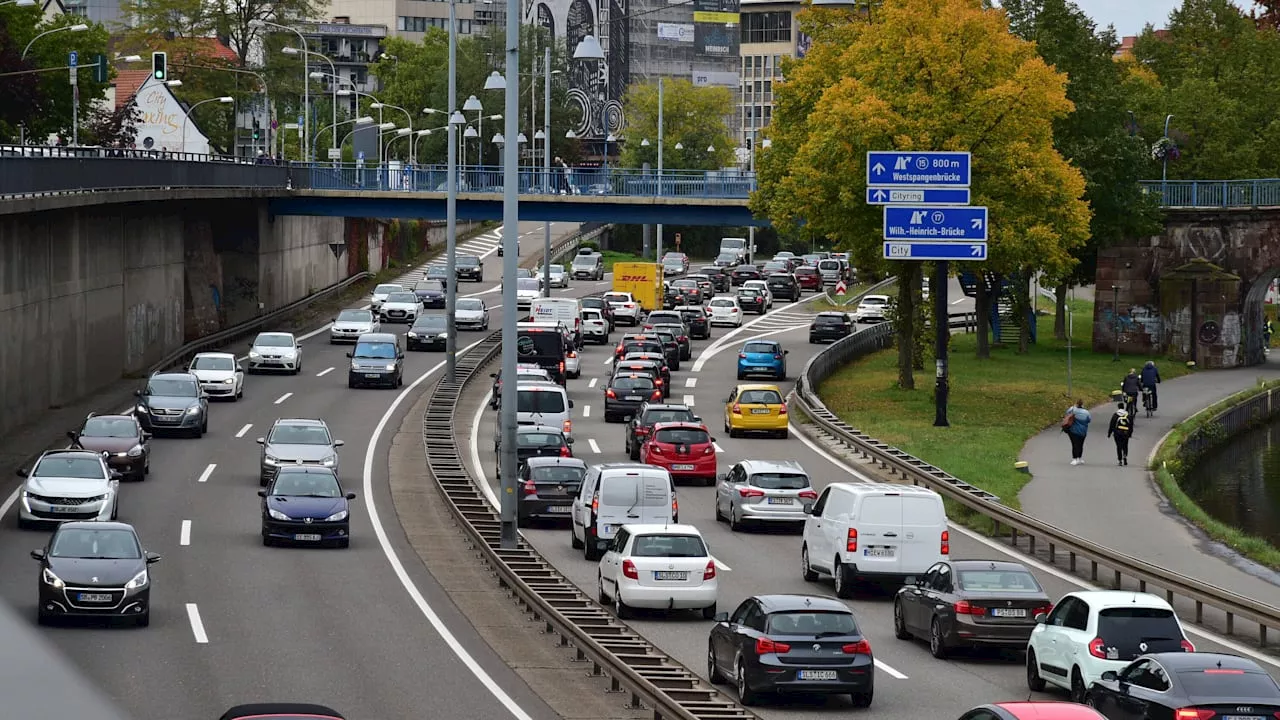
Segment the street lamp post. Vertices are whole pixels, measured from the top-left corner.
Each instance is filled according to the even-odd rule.
[[[264,76],[255,71],[245,69],[228,67],[221,67],[209,65],[198,65],[183,63],[170,63],[173,65],[179,67],[250,75],[257,79],[262,87],[264,98],[264,104],[267,114],[268,121],[264,146],[270,151],[272,147],[272,139],[271,124],[273,117],[270,100],[269,88]],[[142,58],[138,54],[121,57],[117,57],[116,60],[126,62],[141,62]],[[269,155],[274,153],[268,152]]]
[[[336,70],[336,66],[330,58],[321,53],[309,50],[305,46],[301,48],[296,48],[289,46],[283,47],[282,53],[289,55],[303,55],[304,69],[308,69],[307,57],[315,56],[320,58],[329,63],[333,78],[339,78]],[[332,110],[332,121],[336,126],[337,120],[337,93],[338,83],[330,81],[333,94],[331,98]],[[332,139],[331,149],[337,150],[337,144],[336,135]],[[308,73],[309,78],[313,73]]]
[[[502,377],[500,419],[501,441],[501,547],[513,550],[518,545],[516,484],[517,462],[516,450],[517,400],[516,363],[517,313],[513,311],[517,304],[515,275],[518,267],[519,208],[518,201],[518,143],[513,140],[519,135],[519,58],[521,7],[520,0],[507,0],[506,15],[506,57],[505,74],[506,84],[504,118],[505,122],[505,136],[514,139],[505,145],[503,160],[503,232],[504,268],[502,288],[503,305],[508,311],[503,313]]]
[[[317,135],[327,130],[332,131],[336,137],[338,127],[349,124],[353,124],[357,127],[374,123],[372,116],[365,116],[343,120],[332,125],[321,128]],[[339,148],[344,143],[345,137],[338,144]]]
[[[1112,310],[1113,318],[1113,362],[1119,362],[1119,344],[1120,316],[1118,310],[1118,294],[1119,286],[1112,284],[1113,298]]]
[[[543,181],[546,185],[546,190],[549,194],[554,186],[551,182],[551,114],[551,48],[549,43],[544,49],[544,105],[543,140],[544,144],[543,161],[544,176]],[[551,222],[547,220],[544,224],[544,259],[548,260],[544,269],[544,297],[551,297],[550,278],[550,260],[552,236]]]
[[[601,114],[602,124],[601,131],[604,138],[602,157],[602,167],[607,178],[608,168],[608,144],[612,136],[609,132],[607,115],[608,103],[608,65],[604,64],[605,77],[601,92]],[[576,48],[573,56],[575,60],[595,60],[604,63],[605,55],[599,42],[594,35],[586,35]]]
[[[303,57],[303,66],[304,89],[302,106],[303,116],[302,134],[304,138],[310,138],[310,116],[309,67],[305,57]],[[255,18],[249,22],[249,27],[271,27],[288,32],[293,32],[298,36],[301,48],[307,48],[306,38],[298,29],[269,21]],[[305,152],[306,142],[302,144]],[[311,159],[304,156],[303,161]]]
[[[190,106],[184,115],[181,134],[182,152],[186,152],[185,141],[185,134],[190,115],[198,107],[206,103],[213,102],[217,102],[226,104],[234,102],[234,98],[230,96],[223,96],[205,99]]]
[[[1162,193],[1167,193],[1164,186],[1167,182],[1168,148],[1164,146],[1162,161]],[[1168,140],[1169,126],[1174,114],[1168,114],[1164,122],[1163,139]]]
[[[663,194],[664,144],[664,89],[663,78],[659,76],[658,81],[657,147],[657,158],[658,192],[659,197]],[[657,232],[655,260],[660,261],[662,254],[664,224],[658,223],[656,228]]]
[[[24,49],[20,59],[24,59],[35,42],[42,38],[55,33],[64,31],[73,32],[80,32],[87,31],[90,27],[86,24],[75,24],[77,25],[63,26],[59,27],[40,33],[29,42]]]
[[[456,260],[458,179],[457,174],[457,119],[466,120],[457,110],[457,31],[456,0],[449,1],[448,53],[448,89],[446,113],[448,113],[447,131],[446,232],[446,380],[450,383],[456,382],[456,355],[457,333],[455,319],[457,291]]]

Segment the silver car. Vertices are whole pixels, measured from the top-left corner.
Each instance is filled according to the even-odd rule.
[[[318,419],[277,419],[266,438],[257,438],[257,443],[262,445],[260,464],[260,485],[267,486],[282,465],[303,465],[318,466],[337,470],[339,461],[336,449],[344,445],[343,441],[333,439],[326,422]]]
[[[145,389],[134,392],[138,400],[133,412],[145,431],[151,432],[175,431],[199,438],[208,430],[209,402],[207,393],[201,389],[199,380],[196,375],[186,372],[155,373],[149,378]]]
[[[355,342],[362,334],[381,332],[380,322],[375,314],[369,310],[355,309],[347,309],[341,311],[330,327],[330,343],[349,342]]]
[[[259,333],[251,345],[248,355],[248,371],[282,370],[297,375],[302,369],[302,350],[292,333],[274,332]]]
[[[811,483],[809,476],[798,462],[787,460],[780,461],[746,460],[735,464],[729,472],[717,478],[715,515],[717,520],[728,520],[732,529],[738,531],[748,524],[803,523],[806,518],[806,509],[812,506],[818,496]]]
[[[455,308],[455,326],[460,329],[476,329],[488,331],[489,327],[489,312],[484,301],[478,298],[457,298]]]
[[[372,294],[371,301],[371,308],[375,314],[379,312],[388,295],[395,293],[409,291],[404,286],[397,284],[381,284],[376,286]]]
[[[568,288],[568,274],[562,265],[554,264],[550,266],[550,286],[553,288]],[[537,277],[541,280],[544,277],[545,269],[539,269]]]
[[[19,528],[26,529],[41,523],[58,523],[77,520],[100,521],[114,520],[117,515],[117,504],[120,473],[110,469],[101,453],[90,451],[69,449],[48,451],[42,454],[30,470],[22,469],[17,473],[25,479],[21,493],[18,520]]]

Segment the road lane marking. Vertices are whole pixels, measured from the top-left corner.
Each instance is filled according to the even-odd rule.
[[[717,442],[712,442],[713,446],[715,450],[715,452],[720,453],[725,453],[724,449],[720,446],[719,446]]]
[[[492,507],[499,508],[499,502],[484,472],[479,453],[479,445],[478,440],[481,421],[484,410],[493,401],[493,392],[491,387],[487,392],[479,408],[473,415],[469,446],[469,452],[473,467],[478,475],[478,484]]]
[[[595,439],[588,439],[588,443],[593,453],[601,455],[602,451],[597,443]]]
[[[689,407],[694,407],[695,403],[695,396],[693,395],[687,394],[683,396],[683,404]]]
[[[685,388],[692,388],[696,387],[697,381],[697,377],[688,377],[685,381]]]
[[[597,384],[599,378],[593,377],[589,380],[588,387],[591,388],[595,388]]]
[[[330,367],[316,374],[316,377],[322,377],[333,371],[336,368]]]
[[[15,504],[20,494],[22,486],[19,486],[8,496],[0,506],[0,518],[7,514],[8,510]]]
[[[802,300],[778,307],[730,331],[711,344],[702,349],[693,367],[693,372],[700,372],[707,361],[729,347],[727,342],[744,330],[748,329],[772,316],[776,313],[780,313],[808,301]]]
[[[901,680],[909,679],[906,675],[888,665],[877,658],[873,660],[875,667],[876,667],[892,677]]]
[[[609,357],[606,357],[602,364],[607,366],[612,364],[614,360],[614,358],[611,354]]]
[[[373,482],[374,466],[380,437],[400,406],[410,394],[417,392],[420,385],[445,365],[441,361],[401,390],[378,421],[368,442],[363,463],[362,489],[364,502],[360,504],[366,510],[377,541],[397,578],[418,609],[457,658],[516,720],[533,720],[532,716],[523,709],[476,660],[452,632],[446,623],[428,602],[407,572],[381,521],[375,498]],[[458,351],[460,354],[478,345],[480,340]],[[473,426],[478,428],[482,405]],[[471,449],[476,453],[475,436],[473,432]]]
[[[207,482],[217,467],[217,464],[209,464],[201,474],[198,479],[199,484]]]
[[[591,413],[591,406],[586,404],[583,408],[583,418],[589,418]]]
[[[180,540],[179,542],[180,546],[189,546],[191,533],[192,521],[190,520],[184,520],[181,522],[180,535]]]
[[[293,395],[292,391],[284,394],[272,403],[277,405],[281,404]]]
[[[249,430],[253,427],[253,423],[248,423],[243,426],[235,435],[236,438],[241,438],[245,436]]]
[[[201,644],[207,644],[209,641],[200,614],[197,604],[193,603],[185,603],[186,611],[196,643]]]
[[[967,297],[963,297],[961,298],[951,302],[950,304],[952,305],[956,305],[961,303],[968,299]]]

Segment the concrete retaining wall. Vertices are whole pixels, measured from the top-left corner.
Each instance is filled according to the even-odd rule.
[[[345,218],[286,216],[268,218],[265,207],[258,207],[260,248],[258,256],[259,279],[258,298],[262,312],[269,312],[336,282],[346,275],[346,262],[340,262],[329,247],[330,242],[345,242]]]

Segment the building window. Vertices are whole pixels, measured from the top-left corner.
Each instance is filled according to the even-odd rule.
[[[398,16],[397,29],[404,32],[426,32],[427,28],[434,27],[444,29],[448,29],[448,18],[441,18]],[[459,19],[457,28],[459,34],[471,34],[471,20]]]
[[[791,42],[792,37],[792,30],[791,14],[788,10],[773,12],[743,13],[741,17],[741,43]]]

